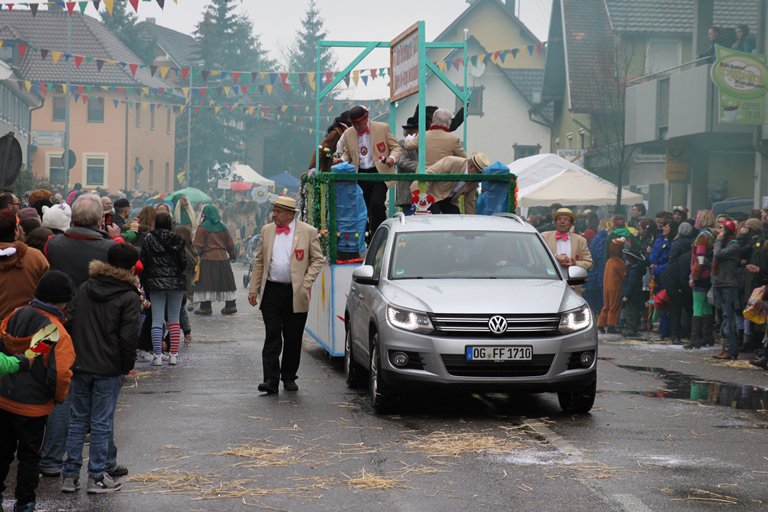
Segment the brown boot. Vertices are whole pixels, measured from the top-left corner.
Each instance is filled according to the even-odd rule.
[[[738,354],[731,354],[725,351],[724,350],[721,354],[715,355],[714,354],[713,358],[721,360],[734,360],[738,359]]]

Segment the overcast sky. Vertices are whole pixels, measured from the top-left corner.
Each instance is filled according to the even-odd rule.
[[[315,0],[320,12],[330,39],[364,41],[374,40],[389,41],[415,22],[421,20],[425,21],[427,41],[431,41],[468,7],[467,0]],[[255,33],[260,35],[263,46],[269,51],[271,57],[281,62],[286,49],[290,47],[305,15],[310,0],[243,0],[238,12],[247,15],[253,23]],[[166,0],[164,12],[154,3],[140,2],[139,18],[154,17],[158,24],[192,35],[209,0],[177,0],[177,4]],[[545,40],[552,0],[518,0],[520,17],[532,32],[541,40]],[[388,66],[388,51],[376,50],[361,64],[360,68]],[[368,91],[358,90],[354,97],[380,97],[385,94],[385,87],[380,91],[368,87]],[[359,51],[343,53],[337,50],[340,66],[345,66]]]

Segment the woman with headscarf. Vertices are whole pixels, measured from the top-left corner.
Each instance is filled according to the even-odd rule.
[[[199,303],[200,307],[194,314],[212,315],[212,302],[225,302],[225,307],[220,311],[224,316],[237,313],[236,302],[236,285],[230,262],[237,257],[234,242],[226,227],[222,222],[217,209],[214,205],[208,204],[203,208],[202,221],[198,227],[194,237],[194,246],[200,257],[200,273],[199,278],[195,285],[194,302]]]
[[[193,209],[188,199],[185,195],[181,195],[177,201],[174,210],[173,216],[174,224],[177,226],[187,226],[193,234],[197,227],[197,220]]]

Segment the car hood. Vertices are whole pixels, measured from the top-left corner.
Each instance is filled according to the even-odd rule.
[[[523,314],[536,313],[556,313],[580,307],[584,304],[584,300],[569,288],[566,282],[558,280],[489,280],[453,279],[427,280],[400,280],[387,282],[380,291],[387,302],[393,305],[419,311],[443,314],[472,314],[495,313]]]

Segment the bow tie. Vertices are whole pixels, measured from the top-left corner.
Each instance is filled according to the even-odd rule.
[[[286,235],[290,234],[290,226],[285,226],[283,227],[276,227],[276,232],[278,235],[281,234],[286,234]]]
[[[566,241],[570,238],[569,237],[568,233],[564,233],[559,231],[557,231],[555,235],[556,236],[556,240],[562,240]]]
[[[370,129],[367,127],[366,126],[365,130],[359,131],[357,132],[359,137],[363,135],[368,134],[370,133]]]

